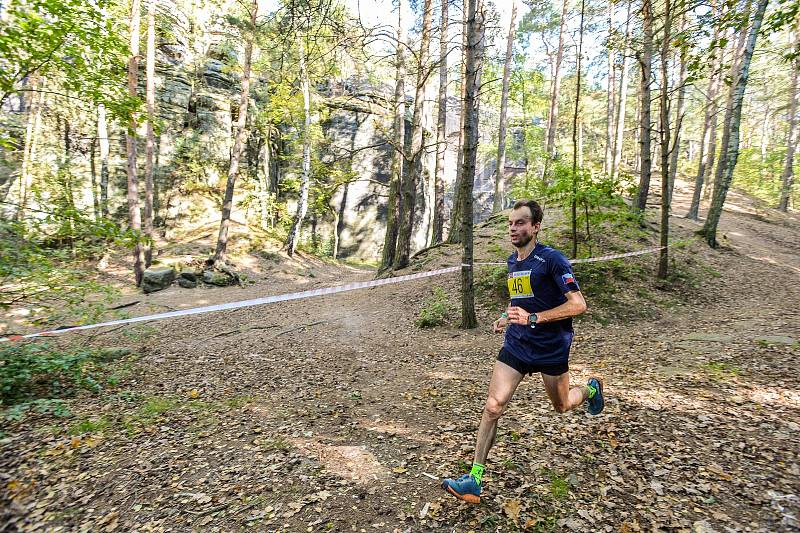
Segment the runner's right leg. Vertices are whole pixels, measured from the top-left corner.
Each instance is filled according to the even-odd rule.
[[[494,368],[487,398],[479,428],[472,471],[455,480],[451,479],[445,479],[442,484],[444,489],[458,498],[471,503],[480,503],[481,483],[486,459],[496,437],[498,421],[504,412],[516,389],[525,375],[502,362],[497,361]]]

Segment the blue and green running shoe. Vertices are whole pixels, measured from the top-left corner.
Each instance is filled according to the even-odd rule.
[[[588,379],[587,386],[589,391],[589,395],[587,401],[587,408],[590,415],[599,415],[604,409],[603,384],[601,378],[592,378]]]
[[[465,474],[456,480],[450,479],[444,479],[442,483],[442,488],[459,499],[466,502],[476,504],[480,504],[481,485],[475,480],[471,474]]]

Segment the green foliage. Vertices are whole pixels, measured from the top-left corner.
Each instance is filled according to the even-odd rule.
[[[121,33],[117,10],[117,3],[110,0],[85,1],[81,0],[12,0],[3,4],[3,17],[0,21],[0,103],[10,95],[25,88],[33,78],[47,76],[50,83],[56,83],[63,91],[79,93],[94,102],[104,102],[117,117],[124,117],[138,105],[125,95],[125,58],[129,53]]]
[[[80,390],[98,391],[99,386],[93,375],[92,352],[86,349],[63,349],[52,348],[49,344],[14,343],[3,346],[0,350],[0,405],[28,404],[30,406],[46,405],[41,403],[35,404],[29,403],[36,400],[72,396]]]
[[[503,266],[485,266],[477,270],[474,282],[475,288],[479,295],[481,300],[485,301],[494,300],[500,302],[504,302],[508,300],[507,267]]]
[[[109,220],[95,221],[73,207],[55,204],[55,210],[40,219],[30,219],[26,225],[10,221],[0,221],[0,291],[3,295],[0,308],[18,304],[37,306],[31,319],[35,321],[56,322],[68,315],[73,323],[94,320],[103,312],[103,297],[107,302],[117,293],[114,288],[98,283],[87,269],[81,266],[81,262],[98,256],[110,246],[132,247],[139,235],[130,231],[123,231]],[[96,295],[92,302],[86,302],[89,294]]]
[[[432,295],[425,299],[418,318],[414,324],[421,328],[430,328],[444,324],[450,313],[455,310],[454,305],[450,302],[447,294],[442,287],[437,286],[432,290]]]
[[[773,206],[778,204],[782,188],[782,173],[785,161],[786,147],[782,146],[776,149],[770,150],[766,153],[766,157],[762,161],[760,148],[741,148],[733,178],[733,186]],[[795,206],[800,202],[800,189],[795,187],[793,197]],[[800,172],[800,160],[795,166],[795,176]]]

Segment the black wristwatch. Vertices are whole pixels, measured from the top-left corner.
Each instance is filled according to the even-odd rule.
[[[536,327],[536,322],[538,318],[536,314],[537,313],[530,313],[528,317],[528,324],[532,329]]]

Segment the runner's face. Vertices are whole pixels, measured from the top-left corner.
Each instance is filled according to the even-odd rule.
[[[532,224],[532,215],[529,208],[526,206],[518,209],[513,209],[509,217],[509,231],[512,245],[517,248],[521,248],[527,245],[531,240],[535,238],[540,228],[540,223]]]

